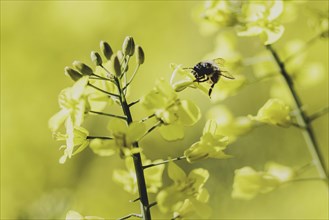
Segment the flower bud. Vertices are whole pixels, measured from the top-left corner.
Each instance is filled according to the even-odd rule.
[[[65,67],[64,72],[65,70],[65,75],[69,76],[72,80],[76,81],[80,79],[82,76],[79,72],[69,67]]]
[[[120,50],[118,50],[117,53],[118,58],[120,62],[122,62],[124,58],[124,55],[122,51]]]
[[[143,49],[142,50],[141,46],[137,46],[136,49],[136,60],[138,64],[139,65],[143,64],[145,59],[145,57]]]
[[[101,66],[102,64],[102,59],[100,55],[98,55],[100,54],[94,51],[92,51],[91,54],[91,59],[93,63],[97,66]]]
[[[174,83],[172,86],[175,91],[175,92],[179,92],[182,91],[195,82],[191,81],[192,80],[181,80],[181,81]]]
[[[119,57],[115,55],[115,56],[112,57],[111,63],[112,67],[111,65],[112,70],[118,78],[119,76],[120,78],[121,72],[121,68],[120,63],[118,58]]]
[[[135,48],[135,44],[133,38],[131,36],[127,36],[124,41],[122,46],[122,50],[125,55],[127,55],[132,56],[134,53]]]
[[[74,60],[73,65],[78,71],[84,75],[93,75],[93,70],[87,65],[79,61],[75,61]]]
[[[100,48],[103,54],[106,58],[108,60],[110,60],[113,54],[113,50],[112,49],[108,43],[104,41],[101,41],[100,44]]]

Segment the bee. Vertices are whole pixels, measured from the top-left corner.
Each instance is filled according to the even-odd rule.
[[[221,58],[217,58],[209,61],[202,61],[198,63],[192,68],[183,68],[186,69],[191,69],[191,73],[193,74],[195,78],[194,82],[199,82],[199,83],[203,82],[207,82],[211,84],[211,85],[208,92],[209,97],[211,97],[211,94],[213,89],[215,85],[219,80],[221,76],[222,76],[229,79],[234,79],[234,77],[227,71],[223,70],[225,62],[225,60]]]

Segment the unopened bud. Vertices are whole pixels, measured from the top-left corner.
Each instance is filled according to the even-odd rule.
[[[102,64],[102,59],[100,55],[98,55],[100,54],[94,51],[92,51],[91,54],[91,59],[93,63],[97,66],[101,66]]]
[[[79,61],[74,61],[73,64],[74,67],[80,72],[84,75],[93,75],[93,70],[87,65]]]
[[[80,79],[82,76],[79,72],[69,67],[65,67],[64,72],[65,70],[65,75],[69,76],[72,80],[76,81]]]
[[[119,60],[117,56],[113,56],[111,64],[112,65],[112,69],[117,77],[120,77],[121,73],[121,68]]]
[[[136,49],[136,60],[138,65],[140,65],[144,63],[145,57],[143,49],[142,50],[141,46],[137,46]]]
[[[104,41],[101,41],[100,44],[100,48],[103,54],[106,58],[108,60],[110,60],[113,54],[113,50],[112,49],[108,43]]]
[[[125,55],[127,55],[132,56],[134,53],[135,48],[135,44],[133,38],[131,36],[127,36],[124,41],[122,46],[122,50]]]
[[[188,80],[181,80],[183,81],[179,81],[173,84],[172,86],[175,91],[178,92],[182,91],[195,82]]]

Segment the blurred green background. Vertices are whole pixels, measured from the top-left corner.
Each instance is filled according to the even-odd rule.
[[[63,74],[64,67],[70,65],[73,60],[80,60],[90,64],[89,57],[90,51],[98,49],[100,40],[108,41],[115,50],[120,49],[125,36],[130,35],[134,37],[136,43],[143,46],[146,56],[146,63],[142,66],[134,85],[134,97],[142,95],[153,87],[155,80],[161,77],[169,80],[171,72],[169,64],[173,62],[190,66],[199,61],[214,48],[215,35],[205,36],[200,33],[200,26],[194,17],[203,2],[197,1],[64,1],[1,1],[1,219],[63,219],[69,208],[78,211],[84,215],[93,215],[114,219],[132,212],[138,212],[139,206],[128,202],[132,197],[112,181],[113,168],[124,168],[124,164],[117,156],[100,158],[92,153],[89,149],[70,160],[63,166],[57,162],[62,153],[58,151],[60,143],[54,141],[47,125],[48,119],[58,111],[57,96],[60,90],[71,85],[72,81]],[[283,187],[272,193],[260,196],[250,201],[233,200],[230,196],[234,170],[243,166],[249,165],[260,171],[268,160],[291,166],[302,166],[311,159],[300,131],[295,128],[285,129],[267,126],[261,126],[231,145],[229,151],[236,158],[228,160],[210,160],[190,165],[180,161],[179,163],[186,171],[199,166],[209,169],[211,176],[206,186],[211,194],[210,203],[214,210],[212,219],[328,219],[328,188],[321,182],[316,181],[300,182]],[[308,51],[308,59],[321,62],[325,68],[325,78],[315,87],[297,88],[311,113],[328,104],[328,40],[322,40],[314,44]],[[199,139],[205,117],[192,129],[187,129],[185,140],[173,143],[168,143],[159,138],[156,131],[142,142],[147,156],[153,159],[180,156],[187,146]],[[237,115],[255,114],[268,98],[268,81],[243,88],[237,95],[223,102]],[[308,17],[300,14],[294,22],[287,25],[284,37],[274,46],[279,49],[287,41],[296,38],[304,40],[310,39],[315,34],[306,25]],[[314,121],[314,129],[322,151],[328,160],[328,115]],[[214,105],[205,95],[195,91],[183,91],[182,97],[193,99],[205,111]],[[256,38],[242,40],[239,48],[247,57],[264,49],[256,42]],[[97,131],[101,125],[105,125],[104,118],[99,117],[93,118],[89,117],[85,124],[90,130]],[[328,1],[313,1],[302,7],[311,6],[323,10],[328,8]],[[154,209],[154,216],[158,218],[169,218]],[[317,176],[316,170],[310,170],[310,176]]]

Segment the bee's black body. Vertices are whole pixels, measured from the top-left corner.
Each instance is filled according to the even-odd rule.
[[[195,65],[192,69],[193,76],[197,79],[194,81],[199,82],[205,82],[207,81],[212,84],[209,90],[208,95],[210,96],[212,92],[212,90],[214,86],[218,81],[220,77],[221,73],[221,71],[216,63],[215,63],[211,61],[207,61],[203,62],[200,62]]]

